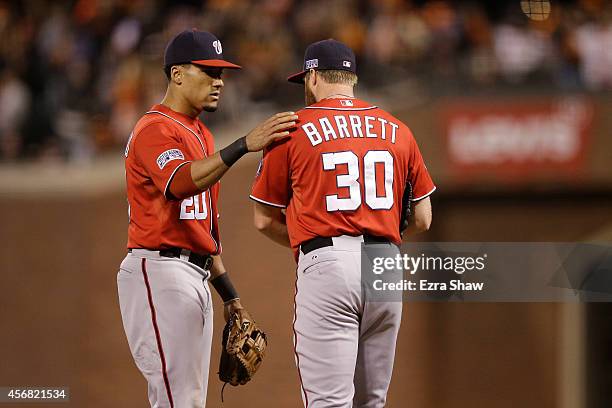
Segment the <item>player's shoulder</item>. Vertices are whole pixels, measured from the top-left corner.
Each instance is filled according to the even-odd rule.
[[[265,156],[269,155],[270,153],[274,153],[274,155],[281,154],[286,154],[288,150],[290,145],[294,142],[295,134],[290,136],[290,137],[275,141],[271,143],[271,144],[264,148],[263,152]]]
[[[375,111],[373,113],[382,118],[392,122],[398,125],[399,127],[404,128],[408,128],[408,126],[400,119],[396,116],[392,114],[388,111],[383,108],[379,107],[377,107]]]
[[[284,143],[275,142],[271,145],[275,146],[286,145],[284,144],[289,143],[295,142],[295,136],[300,133],[303,133],[302,126],[306,123],[311,121],[317,117],[313,112],[305,108],[298,109],[294,111],[298,118],[296,125],[291,131],[290,129],[291,136],[288,138],[280,140]]]
[[[170,139],[177,140],[181,138],[179,130],[172,120],[162,115],[158,115],[147,112],[138,120],[134,127],[131,137],[133,145],[141,145],[151,143],[158,143],[164,140]]]
[[[394,124],[391,126],[397,126],[399,133],[406,135],[410,139],[414,139],[414,136],[409,126],[403,121],[396,116],[392,114],[388,111],[380,107],[376,107],[378,108],[372,113],[376,116],[387,121],[389,123]]]
[[[298,116],[298,121],[303,123],[303,122],[311,120],[313,118],[317,117],[317,111],[312,109],[311,110],[309,106],[306,106],[296,111],[296,115]]]
[[[152,129],[164,132],[173,132],[175,127],[171,119],[161,115],[157,115],[147,112],[138,120],[134,127],[134,135]]]
[[[166,143],[171,140],[176,141],[180,141],[180,135],[174,127],[161,115],[152,115],[146,114],[139,119],[130,135],[126,144],[125,153],[126,163],[132,161],[128,158],[135,156],[130,152],[137,152],[136,155],[141,154],[145,154],[154,146]]]

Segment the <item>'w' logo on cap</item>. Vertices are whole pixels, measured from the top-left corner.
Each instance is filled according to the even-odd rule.
[[[222,52],[222,46],[220,41],[219,40],[215,40],[212,44],[217,54],[221,54]]]

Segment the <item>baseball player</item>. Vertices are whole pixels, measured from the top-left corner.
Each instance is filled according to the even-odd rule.
[[[204,110],[211,112],[216,110],[224,83],[221,78],[223,69],[237,69],[241,67],[223,59],[221,42],[211,33],[193,30],[180,33],[170,41],[165,52],[165,71],[168,78],[167,92],[162,102],[152,107],[138,122],[127,144],[125,155],[127,193],[129,206],[128,253],[121,265],[117,278],[121,314],[129,346],[136,364],[148,382],[148,397],[152,407],[205,407],[212,333],[213,312],[208,280],[213,285],[225,303],[225,311],[247,315],[222,263],[218,221],[219,180],[232,164],[249,151],[257,151],[273,141],[287,136],[297,117],[293,112],[277,114],[219,152],[215,152],[211,133],[197,117]]]
[[[304,83],[307,107],[297,113],[300,119],[290,138],[273,144],[266,149],[250,196],[255,202],[254,225],[273,241],[293,249],[298,261],[295,302],[294,335],[296,363],[302,388],[302,399],[306,407],[384,407],[391,377],[396,340],[401,318],[401,302],[369,302],[361,294],[361,245],[383,245],[393,254],[399,253],[401,219],[405,209],[401,201],[407,188],[412,188],[412,213],[407,232],[412,233],[428,230],[431,220],[430,195],[435,189],[414,138],[407,126],[382,109],[354,97],[353,89],[357,82],[355,56],[346,45],[331,39],[311,44],[306,50],[303,71],[289,77],[289,82]]]

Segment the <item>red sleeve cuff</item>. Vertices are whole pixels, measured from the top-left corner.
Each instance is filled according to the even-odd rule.
[[[198,194],[201,190],[194,184],[191,174],[191,162],[188,162],[177,169],[170,181],[168,191],[170,194],[170,198],[181,200]]]

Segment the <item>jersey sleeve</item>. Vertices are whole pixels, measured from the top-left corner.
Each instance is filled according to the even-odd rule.
[[[291,195],[291,190],[288,160],[288,142],[282,142],[274,145],[264,151],[263,157],[259,165],[254,183],[253,184],[250,198],[258,202],[268,205],[280,208],[287,208]]]
[[[196,122],[196,124],[204,135],[206,136],[204,139],[206,147],[206,152],[207,157],[213,155],[215,152],[215,147],[214,138],[210,130],[198,119]],[[218,200],[221,184],[221,179],[216,184],[216,191],[215,200]],[[217,207],[216,215],[217,219],[221,217]]]
[[[427,197],[434,192],[436,188],[425,164],[422,156],[415,139],[412,136],[411,141],[411,146],[409,162],[409,168],[408,179],[412,186],[412,201],[418,201]]]
[[[192,161],[186,159],[185,153],[185,149],[180,138],[169,125],[159,122],[154,122],[141,129],[134,139],[132,149],[139,164],[143,167],[158,189],[168,198],[172,197],[169,190],[169,186],[172,179],[179,168]]]

